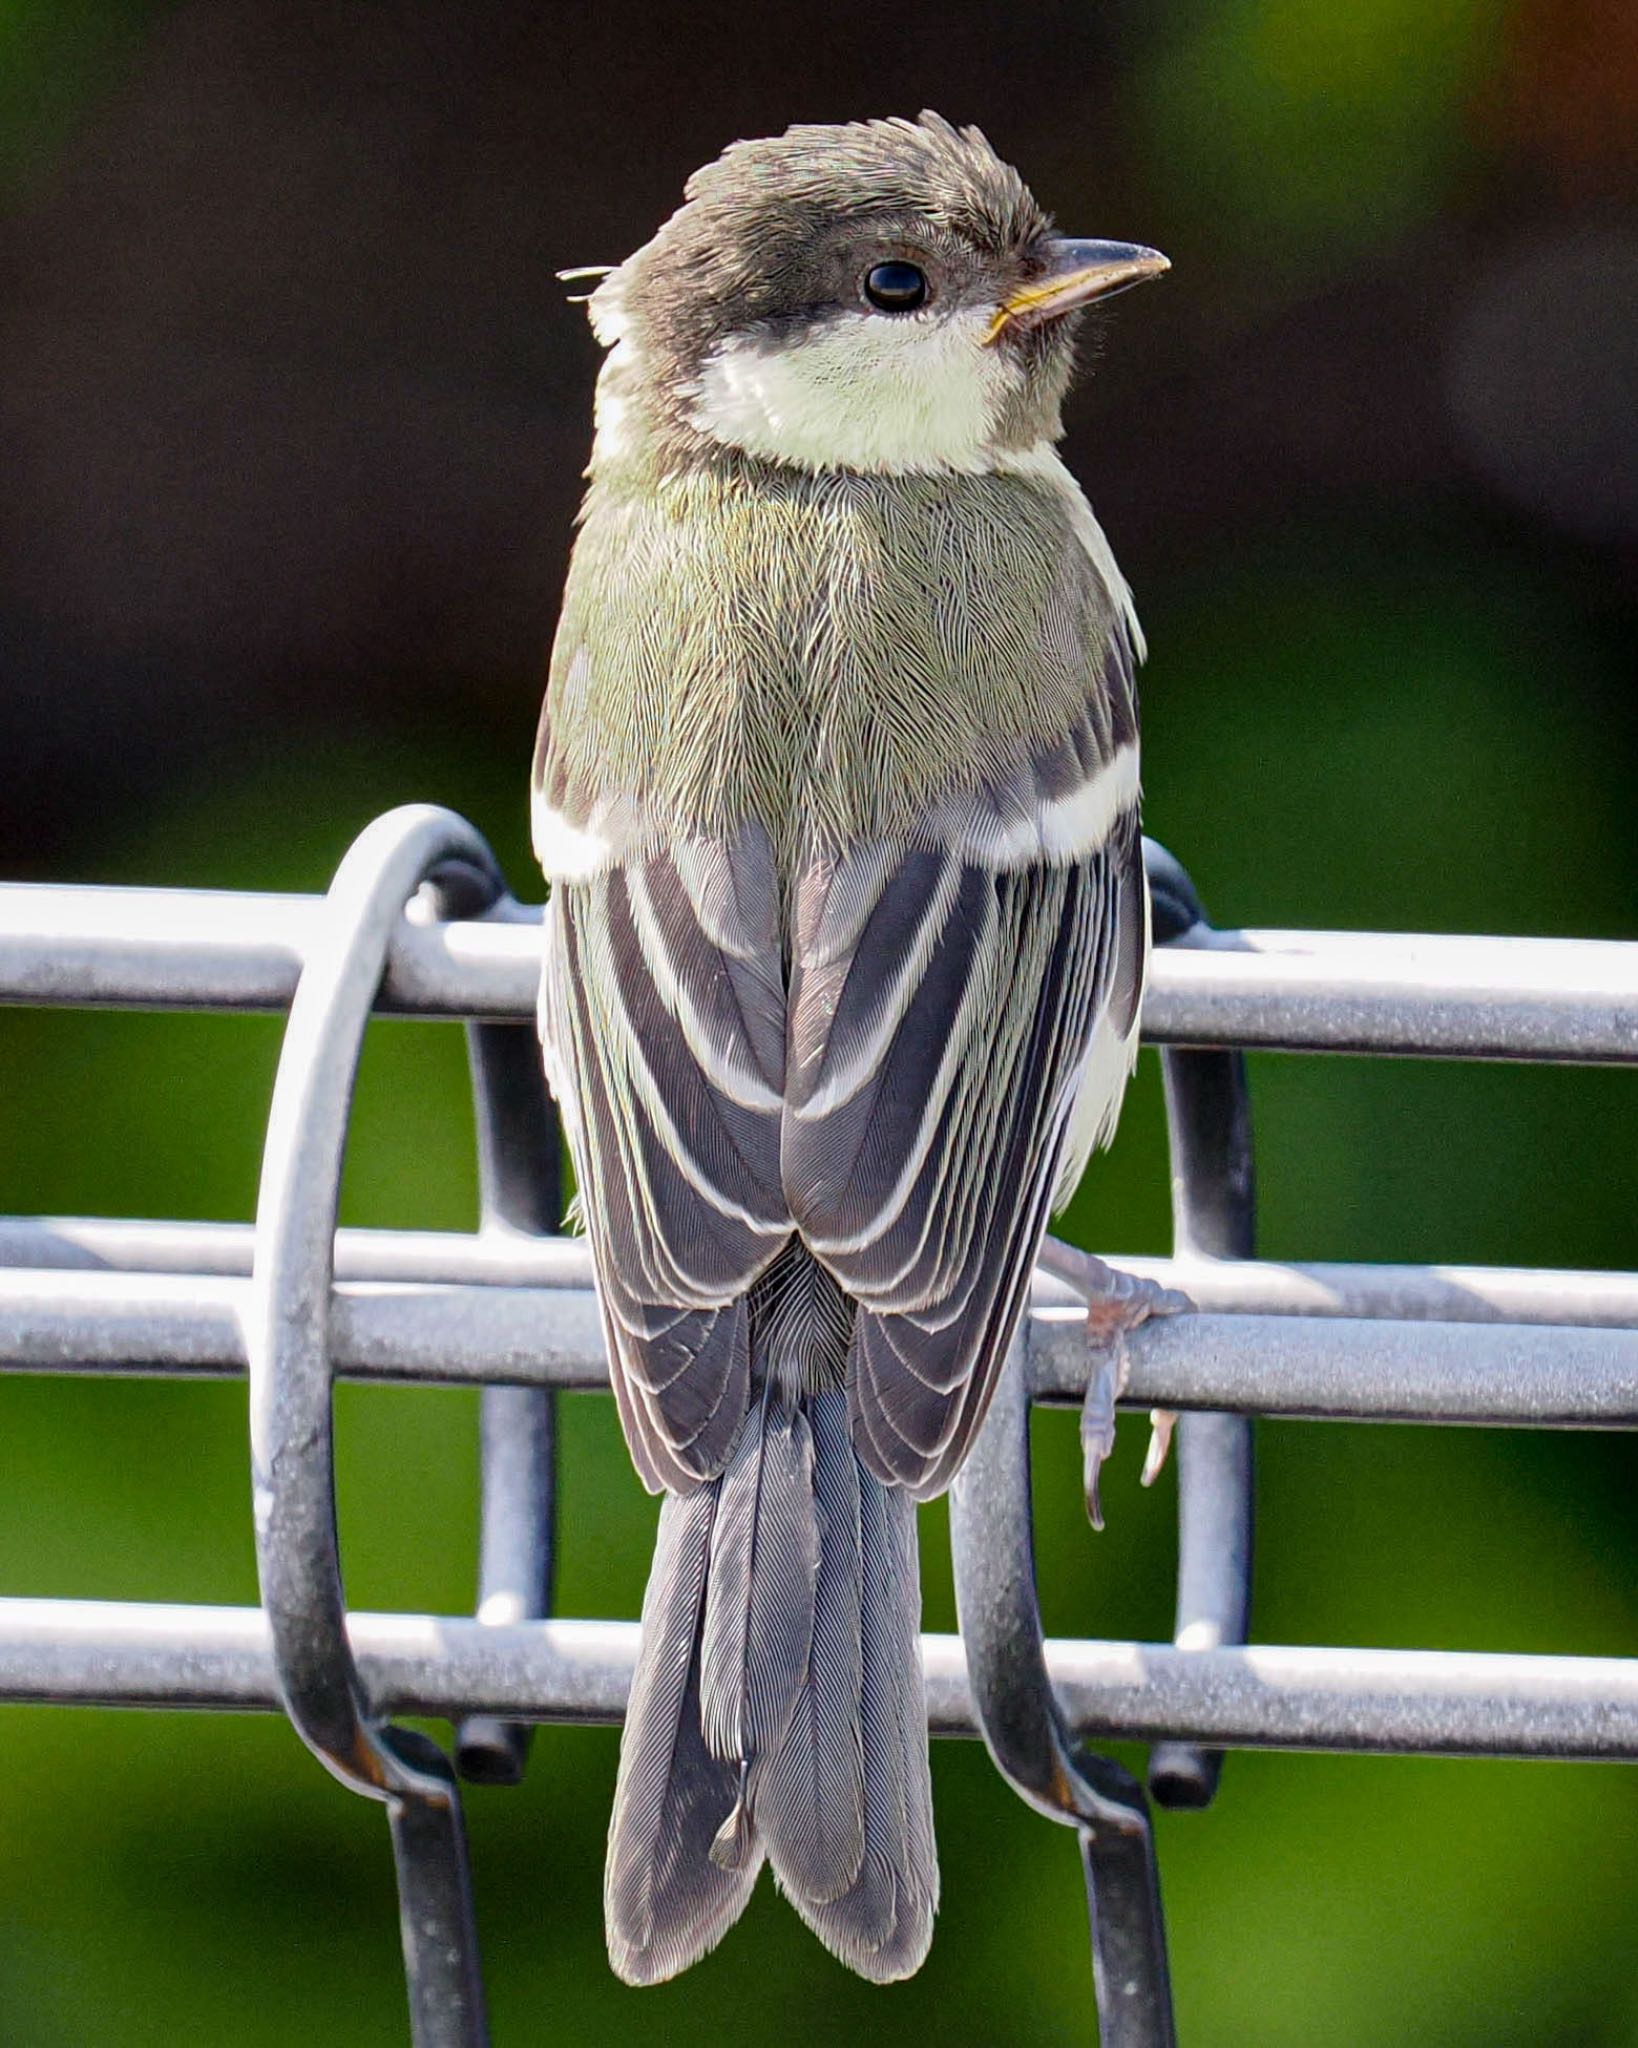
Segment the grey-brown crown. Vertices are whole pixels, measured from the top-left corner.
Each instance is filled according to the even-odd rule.
[[[873,217],[915,210],[938,227],[1002,256],[1047,232],[1049,223],[1016,170],[999,158],[978,127],[957,128],[930,110],[914,121],[898,118],[833,125],[795,125],[780,136],[734,143],[687,182],[686,197],[709,213],[721,209],[738,216],[771,207],[866,223]]]
[[[603,339],[630,332],[647,360],[647,376],[661,387],[680,385],[723,335],[822,316],[830,309],[857,305],[860,265],[890,254],[926,252],[938,260],[946,298],[994,304],[1007,283],[1025,272],[1050,223],[1015,170],[999,158],[978,128],[958,129],[933,112],[913,121],[898,118],[834,125],[799,125],[776,137],[734,143],[687,181],[685,205],[593,295],[590,311]]]

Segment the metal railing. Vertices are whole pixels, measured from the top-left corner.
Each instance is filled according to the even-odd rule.
[[[0,1371],[250,1377],[253,1490],[262,1604],[254,1610],[0,1598],[0,1701],[283,1710],[334,1776],[388,1808],[397,1865],[416,2048],[472,2048],[488,2039],[457,1779],[516,1781],[534,1722],[618,1720],[636,1656],[635,1623],[551,1617],[555,1389],[608,1384],[586,1249],[560,1236],[557,1146],[533,1034],[539,916],[514,905],[482,840],[452,814],[415,808],[381,818],[356,842],[327,898],[28,886],[0,887],[0,1002],[289,1011],[254,1226],[21,1218],[0,1222]],[[1153,1843],[1143,1789],[1087,1740],[1151,1741],[1149,1793],[1166,1805],[1209,1804],[1225,1748],[1253,1747],[1638,1760],[1638,1660],[1248,1645],[1254,1414],[1594,1428],[1638,1427],[1638,1274],[1258,1263],[1243,1048],[1638,1064],[1638,944],[1210,930],[1180,868],[1148,846],[1158,950],[1143,1025],[1162,1050],[1173,1166],[1174,1258],[1117,1261],[1187,1291],[1197,1310],[1136,1332],[1126,1405],[1181,1409],[1178,1614],[1173,1644],[1043,1640],[1032,1561],[1027,1420],[1031,1401],[1079,1402],[1088,1376],[1081,1316],[1042,1277],[988,1423],[953,1495],[952,1532],[962,1636],[923,1639],[932,1732],[982,1736],[1021,1797],[1078,1832],[1085,1860],[1098,2008],[1106,2048],[1163,2048],[1174,2039]],[[336,1545],[330,1389],[336,1376],[481,1385],[484,1492],[480,1598],[473,1618],[348,1613]],[[339,1169],[359,1045],[371,1008],[467,1019],[478,1114],[483,1227],[475,1236],[335,1229]],[[454,1761],[391,1716],[446,1717],[458,1726]]]

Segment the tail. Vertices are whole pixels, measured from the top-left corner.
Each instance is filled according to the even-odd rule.
[[[667,1497],[643,1613],[642,1642],[623,1740],[606,1869],[605,1908],[610,1961],[625,1981],[642,1985],[674,1976],[712,1948],[743,1911],[765,1856],[798,1913],[838,1958],[867,1979],[890,1982],[917,1970],[930,1943],[938,1892],[919,1643],[920,1599],[914,1500],[861,1471],[852,1449],[843,1389],[809,1395],[792,1405],[765,1386],[720,1477],[689,1495]]]

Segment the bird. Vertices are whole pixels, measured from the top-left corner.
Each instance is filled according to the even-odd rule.
[[[1048,1221],[1112,1131],[1134,1059],[1148,948],[1134,676],[1145,642],[1108,542],[1057,450],[1085,307],[1169,268],[1150,247],[1063,237],[981,132],[927,112],[737,141],[687,182],[680,210],[619,266],[579,271],[602,360],[588,481],[551,657],[532,785],[533,844],[549,885],[538,1024],[574,1167],[621,1424],[638,1476],[663,1497],[610,1822],[603,1901],[611,1966],[633,1985],[667,1980],[713,1948],[742,1912],[765,1861],[797,1913],[842,1964],[880,1983],[911,1975],[928,1954],[939,1891],[920,1653],[916,1506],[947,1489],[975,1437],[1025,1303]],[[1130,1287],[1104,1303],[1107,1328],[1125,1328],[1156,1304]]]

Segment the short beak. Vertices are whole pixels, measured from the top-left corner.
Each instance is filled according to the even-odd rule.
[[[986,339],[993,344],[1008,327],[1030,328],[1169,271],[1169,259],[1150,247],[1108,241],[1057,239],[1047,243],[1049,266],[1046,273],[1014,293],[998,307]]]

